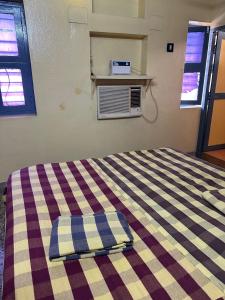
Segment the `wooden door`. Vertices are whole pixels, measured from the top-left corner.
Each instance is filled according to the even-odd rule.
[[[203,151],[201,152],[221,149],[225,148],[225,32],[221,31],[217,31],[214,35],[212,51],[212,55],[209,78],[209,92],[205,106],[205,122],[201,125],[204,132]]]

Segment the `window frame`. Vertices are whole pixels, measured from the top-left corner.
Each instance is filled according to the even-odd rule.
[[[188,33],[193,32],[204,32],[205,34],[204,42],[203,46],[202,59],[200,63],[185,63],[184,69],[184,73],[182,74],[189,73],[200,73],[200,77],[198,91],[198,95],[197,100],[187,100],[181,101],[181,106],[197,106],[201,105],[202,101],[203,91],[205,76],[206,66],[208,51],[210,27],[206,26],[196,26],[190,25],[188,28]],[[186,55],[186,50],[185,53]],[[183,89],[183,84],[182,87]]]
[[[14,16],[15,25],[17,40],[18,52],[18,56],[0,56],[0,69],[20,69],[22,77],[23,91],[24,92],[25,104],[21,106],[3,106],[2,94],[0,89],[0,117],[5,116],[31,115],[36,115],[36,109],[34,92],[33,81],[29,49],[28,39],[25,20],[25,15],[24,11],[23,4],[17,3],[4,3],[0,1],[0,13],[6,13],[10,14]]]

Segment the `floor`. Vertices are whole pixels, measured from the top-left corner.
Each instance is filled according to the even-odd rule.
[[[225,149],[220,150],[212,151],[211,151],[203,153],[203,154],[202,158],[214,164],[225,168]]]
[[[5,228],[5,204],[2,197],[4,192],[5,186],[5,184],[0,184],[0,299],[2,299],[2,286],[3,272],[4,254],[4,246]]]

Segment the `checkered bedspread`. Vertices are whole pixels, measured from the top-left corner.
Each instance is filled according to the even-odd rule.
[[[51,235],[49,255],[51,261],[71,260],[118,253],[118,252],[130,250],[132,248],[133,240],[126,218],[119,212],[104,212],[106,213],[91,214],[67,217],[61,216],[54,221],[53,223]]]
[[[223,190],[219,190],[207,191],[203,193],[203,198],[213,206],[225,215],[225,189],[221,189]]]
[[[80,299],[127,299],[209,299],[218,299],[224,296],[224,216],[215,211],[202,197],[202,191],[225,187],[225,176],[224,172],[169,149],[154,150],[114,155],[101,160],[85,160],[73,162],[38,165],[16,171],[10,176],[7,186],[7,199],[6,216],[7,214],[4,277],[4,299],[30,299]],[[129,224],[134,239],[133,248],[129,251],[106,256],[101,256],[73,261],[50,262],[48,257],[52,222],[61,215],[67,216],[98,213],[104,211],[108,212],[116,210],[123,213]]]
[[[120,192],[124,192],[125,197],[131,202],[136,204],[146,215],[152,224],[154,224],[163,235],[184,254],[186,258],[190,261],[215,284],[222,289],[225,296],[225,216],[219,211],[213,208],[203,197],[203,193],[207,191],[212,191],[216,189],[223,189],[225,186],[225,171],[181,153],[173,150],[164,148],[157,150],[132,152],[113,155],[100,160],[94,160],[101,172],[105,173],[105,178],[110,179],[114,185]]]

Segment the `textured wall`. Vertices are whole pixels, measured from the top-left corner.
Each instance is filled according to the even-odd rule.
[[[90,25],[84,25],[68,24],[67,15],[68,6],[78,2],[81,6],[86,5],[90,10],[91,0],[24,0],[32,64],[37,110],[37,116],[9,118],[0,118],[0,182],[5,180],[12,171],[21,167],[41,162],[73,160],[94,156],[100,156],[115,152],[164,146],[168,146],[191,152],[195,149],[199,122],[200,108],[179,110],[186,36],[186,32],[189,20],[209,21],[210,11],[206,8],[185,3],[179,0],[147,0],[147,20],[151,14],[162,16],[162,31],[151,31],[148,27],[144,28],[145,22],[140,25],[149,35],[148,61],[147,65],[148,73],[153,74],[155,78],[155,83],[153,90],[159,106],[159,116],[157,122],[150,124],[142,118],[111,121],[96,121],[96,98],[91,96],[90,65],[90,43],[88,29],[93,28],[133,32],[139,30],[134,20],[131,27],[131,21],[120,17],[116,18],[92,16]],[[149,118],[154,117],[154,107],[149,95],[144,102],[145,109],[144,114]],[[175,53],[171,54],[166,53],[165,46],[168,41],[175,42]]]

